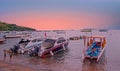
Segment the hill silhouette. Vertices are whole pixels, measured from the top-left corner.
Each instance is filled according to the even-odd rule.
[[[26,27],[18,26],[15,24],[9,24],[5,22],[1,22],[0,20],[0,31],[25,31],[29,30],[34,31],[35,29],[30,28]]]

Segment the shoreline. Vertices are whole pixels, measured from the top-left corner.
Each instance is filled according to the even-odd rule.
[[[36,71],[36,70],[30,67],[18,64],[14,63],[15,64],[3,61],[0,60],[0,71]]]

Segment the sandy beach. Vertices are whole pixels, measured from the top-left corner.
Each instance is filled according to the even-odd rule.
[[[8,41],[6,41],[3,45],[2,43],[0,47],[1,47],[0,53],[1,51],[0,62],[0,71],[38,71],[36,70],[35,70],[29,67],[16,63],[13,62],[15,61],[10,61],[9,55],[8,54],[6,58],[4,61],[3,50],[5,49],[9,49],[7,48],[11,47],[15,44],[13,43],[17,43],[19,39],[16,39],[16,37],[14,42],[9,44],[10,41],[14,40],[12,39],[8,39]],[[8,43],[7,45],[4,44]],[[8,47],[8,46],[9,46],[10,47]]]
[[[0,61],[0,71],[36,71],[36,70],[29,67],[18,64],[14,64],[10,62],[10,63],[2,61]]]

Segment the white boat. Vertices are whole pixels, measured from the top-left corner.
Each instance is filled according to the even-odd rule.
[[[63,39],[65,38],[61,37],[57,39],[53,39],[49,38],[45,39],[41,45],[41,48],[38,54],[38,56],[43,57],[41,58],[51,55],[49,56],[53,56],[56,52],[63,50],[66,50],[67,45],[68,47],[69,41],[68,39]]]
[[[42,38],[33,38],[29,39],[31,41],[24,47],[20,47],[20,50],[19,48],[18,53],[24,53],[31,49],[33,49],[35,46],[40,47],[41,44],[43,40]]]

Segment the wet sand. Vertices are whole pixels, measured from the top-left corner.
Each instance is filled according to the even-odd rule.
[[[0,71],[36,71],[36,70],[29,67],[18,64],[14,64],[9,62],[8,64],[8,62],[0,61]],[[39,71],[40,71],[40,70],[39,69]]]
[[[6,43],[0,45],[1,50],[0,51],[0,71],[37,71],[34,69],[29,67],[16,63],[14,63],[14,60],[10,61],[10,59],[8,53],[6,59],[4,59],[3,52],[4,49],[7,49],[11,47],[15,44],[18,43],[19,39],[20,38],[14,38],[12,39],[6,39],[8,40],[4,42]],[[13,42],[13,40],[14,40],[14,41]],[[11,42],[13,43],[10,43]],[[8,45],[5,45],[6,44]],[[12,59],[13,59],[13,58],[12,57]]]

